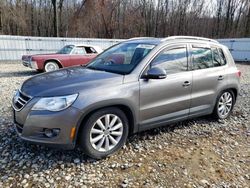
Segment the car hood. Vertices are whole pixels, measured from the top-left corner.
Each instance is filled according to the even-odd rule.
[[[99,87],[107,87],[107,85],[112,85],[116,84],[118,85],[122,84],[123,80],[123,75],[116,74],[103,71],[93,70],[88,69],[81,66],[77,66],[79,67],[74,67],[62,69],[56,71],[45,73],[32,77],[25,81],[21,87],[21,92],[29,96],[34,97],[56,96],[73,94],[75,93],[79,93],[80,91],[94,88]]]
[[[68,54],[61,54],[55,53],[52,53],[48,54],[40,54],[28,55],[24,55],[22,56],[22,60],[27,61],[28,61],[32,58],[33,59],[37,59],[50,58],[54,58],[66,56],[70,55]]]

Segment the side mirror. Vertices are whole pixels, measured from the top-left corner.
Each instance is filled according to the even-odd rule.
[[[143,78],[148,79],[165,79],[167,75],[165,69],[157,67],[152,67],[154,68],[150,68],[147,72],[143,77]]]

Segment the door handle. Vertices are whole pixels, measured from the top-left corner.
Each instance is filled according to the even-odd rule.
[[[218,78],[218,80],[223,80],[224,78],[221,74]]]
[[[183,84],[183,88],[184,87],[190,86],[191,83],[189,81],[185,81]]]

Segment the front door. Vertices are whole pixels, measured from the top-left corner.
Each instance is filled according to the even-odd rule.
[[[188,59],[187,46],[185,45],[176,46],[168,47],[160,52],[154,59],[150,64],[149,68],[152,67],[160,67],[166,70],[168,76],[164,79],[152,79],[146,80],[144,79],[140,79],[140,114],[141,130],[149,128],[154,127],[163,123],[184,119],[188,117],[190,105],[191,94],[192,76],[192,72],[188,70]]]

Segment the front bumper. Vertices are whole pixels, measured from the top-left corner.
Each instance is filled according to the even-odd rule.
[[[21,139],[37,144],[45,144],[45,145],[67,149],[73,149],[75,146],[76,134],[72,139],[71,135],[72,129],[76,130],[79,117],[80,119],[81,114],[79,110],[73,107],[70,107],[62,111],[57,112],[43,111],[31,111],[32,106],[34,105],[37,100],[31,100],[22,110],[18,111],[13,108],[13,113],[16,132]],[[45,129],[59,129],[59,133],[55,136],[49,137],[45,135]]]
[[[32,69],[38,69],[38,66],[36,61],[27,61],[23,60],[22,63],[23,65]]]

